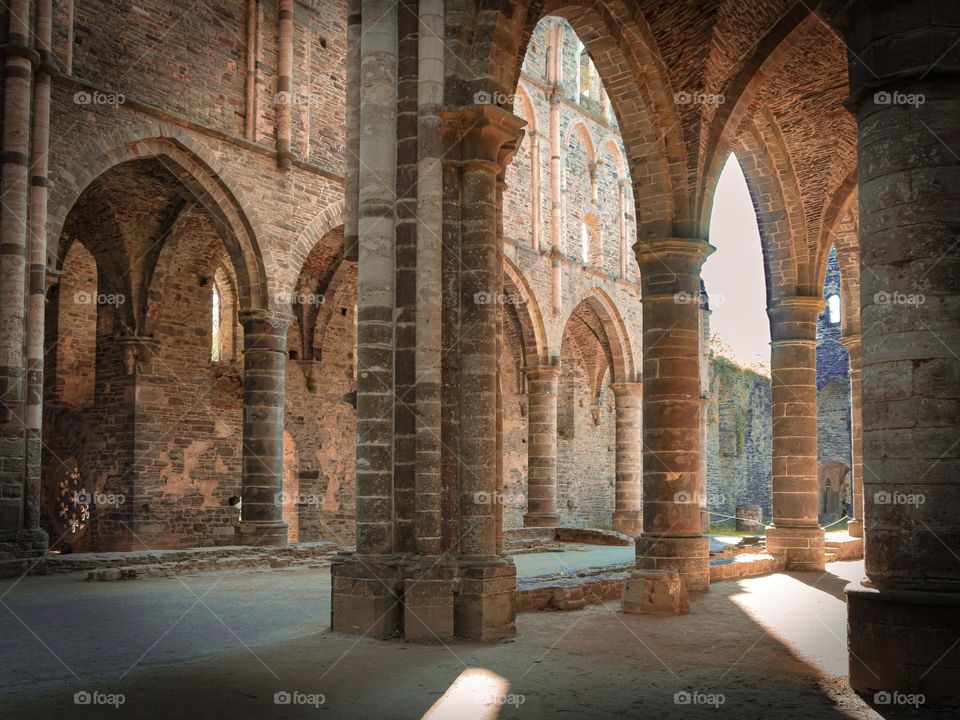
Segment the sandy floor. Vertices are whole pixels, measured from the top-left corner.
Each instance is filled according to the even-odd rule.
[[[845,583],[862,575],[861,562],[832,563],[825,574],[783,574],[719,584],[693,600],[690,616],[662,618],[621,614],[614,603],[577,612],[520,615],[516,639],[493,645],[424,646],[336,635],[322,631],[329,618],[329,572],[293,570],[118,583],[84,583],[75,576],[33,578],[0,584],[0,718],[92,717],[175,718],[450,718],[649,718],[698,716],[732,718],[881,718],[846,688],[841,676],[845,669]],[[124,701],[121,709],[75,705],[75,692],[102,693],[99,702]],[[291,704],[275,704],[277,693],[289,693]]]

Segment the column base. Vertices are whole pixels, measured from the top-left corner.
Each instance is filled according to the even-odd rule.
[[[640,569],[665,570],[676,570],[684,582],[687,591],[705,591],[709,589],[710,580],[709,569],[709,537],[676,537],[649,535],[642,535],[636,539],[636,567]]]
[[[960,706],[960,646],[954,644],[960,635],[960,592],[943,592],[868,588],[857,582],[846,587],[848,607],[848,639],[851,688],[878,705],[908,705],[911,710],[920,694],[924,705],[941,705]]]
[[[767,530],[766,537],[766,548],[768,553],[786,556],[785,570],[822,572],[825,567],[825,556],[824,531],[818,527],[772,527]]]
[[[288,547],[288,525],[281,521],[243,521],[236,527],[235,539],[237,545],[267,547]]]
[[[331,631],[369,637],[382,640],[398,636],[402,631],[401,592],[401,572],[398,564],[359,556],[349,553],[339,553],[331,562]]]
[[[21,529],[0,531],[0,555],[7,553],[18,559],[35,559],[44,556],[49,548],[49,537],[47,532],[39,527],[34,529]]]
[[[454,623],[456,636],[461,639],[488,642],[515,635],[516,597],[516,568],[511,559],[491,562],[481,561],[459,563],[460,590],[454,600]]]
[[[523,521],[524,527],[556,527],[560,525],[560,516],[557,514],[528,513],[523,516]]]
[[[613,513],[612,524],[613,530],[628,536],[636,538],[642,533],[643,522],[642,511],[616,511]]]
[[[847,530],[848,534],[852,537],[862,538],[864,535],[863,521],[859,520],[850,520],[848,523]]]
[[[405,571],[402,600],[403,608],[403,635],[406,641],[423,642],[445,642],[453,639],[455,635],[454,620],[454,600],[457,583],[457,566],[438,564],[437,559],[424,557],[421,564],[407,567]]]

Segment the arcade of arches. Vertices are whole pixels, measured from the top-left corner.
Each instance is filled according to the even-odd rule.
[[[332,631],[385,639],[494,641],[516,633],[517,569],[506,544],[526,528],[585,528],[635,543],[636,569],[675,572],[693,607],[711,582],[711,527],[757,505],[767,549],[788,572],[823,573],[827,558],[824,527],[838,522],[863,543],[865,578],[848,586],[850,685],[859,692],[918,692],[932,702],[957,703],[960,674],[960,309],[957,193],[960,144],[960,7],[949,0],[757,0],[748,3],[414,0],[230,0],[184,12],[165,0],[137,2],[137,13],[103,1],[12,0],[3,7],[4,62],[0,233],[0,568],[18,573],[54,553],[332,542],[341,548],[332,563]],[[710,350],[710,296],[699,272],[713,252],[708,227],[717,180],[731,153],[745,173],[761,236],[771,338],[770,377],[743,369]],[[175,64],[150,63],[159,29],[173,26],[160,42]]]

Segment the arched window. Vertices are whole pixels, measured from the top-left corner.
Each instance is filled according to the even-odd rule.
[[[840,297],[838,294],[834,294],[828,297],[828,316],[830,324],[838,324],[841,320],[841,306]]]
[[[211,325],[212,329],[211,340],[211,358],[212,362],[216,363],[220,361],[221,340],[221,295],[215,281],[212,286],[212,310]]]

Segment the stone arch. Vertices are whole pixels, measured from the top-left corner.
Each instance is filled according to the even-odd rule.
[[[765,85],[772,72],[801,40],[807,29],[820,21],[807,3],[796,3],[767,32],[762,40],[745,60],[739,72],[730,79],[723,91],[724,102],[718,106],[711,122],[705,155],[707,162],[701,176],[698,203],[698,213],[701,229],[705,233],[709,222],[712,194],[729,153],[735,147],[738,136],[751,111],[752,104]]]
[[[504,290],[520,324],[523,343],[522,351],[525,365],[546,364],[549,360],[546,328],[540,308],[535,295],[523,273],[510,259],[504,256]]]
[[[785,154],[771,152],[762,133],[752,125],[750,130],[739,137],[733,151],[743,171],[757,218],[764,263],[767,305],[781,297],[797,294],[801,281],[801,272],[796,253],[796,243],[802,244],[806,234],[805,225],[799,191],[795,183],[787,187],[778,169],[785,160]],[[710,191],[711,200],[717,186],[715,182]]]
[[[68,214],[83,193],[95,180],[121,164],[135,160],[156,159],[187,187],[214,220],[237,272],[241,306],[245,309],[266,309],[270,306],[266,269],[273,266],[269,250],[260,246],[258,239],[266,236],[255,215],[247,212],[232,188],[231,175],[207,147],[182,130],[162,124],[158,135],[156,126],[127,129],[116,133],[98,145],[78,154],[69,166],[56,171],[51,191],[49,218],[47,224],[48,248],[47,267],[55,267],[61,233]]]
[[[606,154],[609,154],[612,160],[619,180],[629,180],[623,156],[618,145],[613,137],[608,137],[599,144],[597,153],[598,161],[602,161]]]
[[[325,209],[318,213],[310,223],[297,238],[291,249],[287,273],[279,279],[278,288],[281,293],[292,291],[296,284],[302,268],[310,253],[321,239],[329,233],[344,224],[344,200],[340,199],[328,205]]]
[[[586,295],[568,314],[561,325],[561,337],[573,316],[583,308],[588,308],[597,318],[605,334],[612,382],[631,382],[637,379],[636,362],[624,319],[616,305],[603,288],[593,287]]]
[[[591,164],[596,163],[596,152],[593,139],[584,121],[578,118],[572,122],[568,128],[564,138],[562,146],[565,152],[569,147],[575,133],[579,134],[584,143],[586,150],[588,159]]]
[[[527,134],[538,134],[539,120],[536,109],[529,92],[526,88],[521,80],[516,87],[516,100],[518,100],[524,111],[524,117],[527,121]]]
[[[616,115],[629,164],[638,221],[637,235],[642,240],[688,233],[693,227],[684,140],[679,112],[674,103],[666,66],[656,49],[653,33],[637,4],[621,0],[600,4],[585,0],[548,0],[528,7],[525,18],[518,18],[519,9],[509,0],[501,0],[492,7],[479,3],[463,14],[449,43],[459,57],[470,57],[463,68],[464,80],[446,101],[453,104],[465,104],[478,91],[509,93],[516,87],[527,46],[536,24],[546,16],[558,16],[568,21],[589,52]]]
[[[854,203],[857,198],[857,170],[853,169],[843,180],[835,190],[824,205],[822,212],[815,258],[815,271],[814,275],[816,286],[822,289],[827,269],[827,265],[830,249],[836,244],[835,237],[839,227],[853,207]],[[838,246],[838,257],[841,250]],[[840,271],[843,275],[843,266]]]

